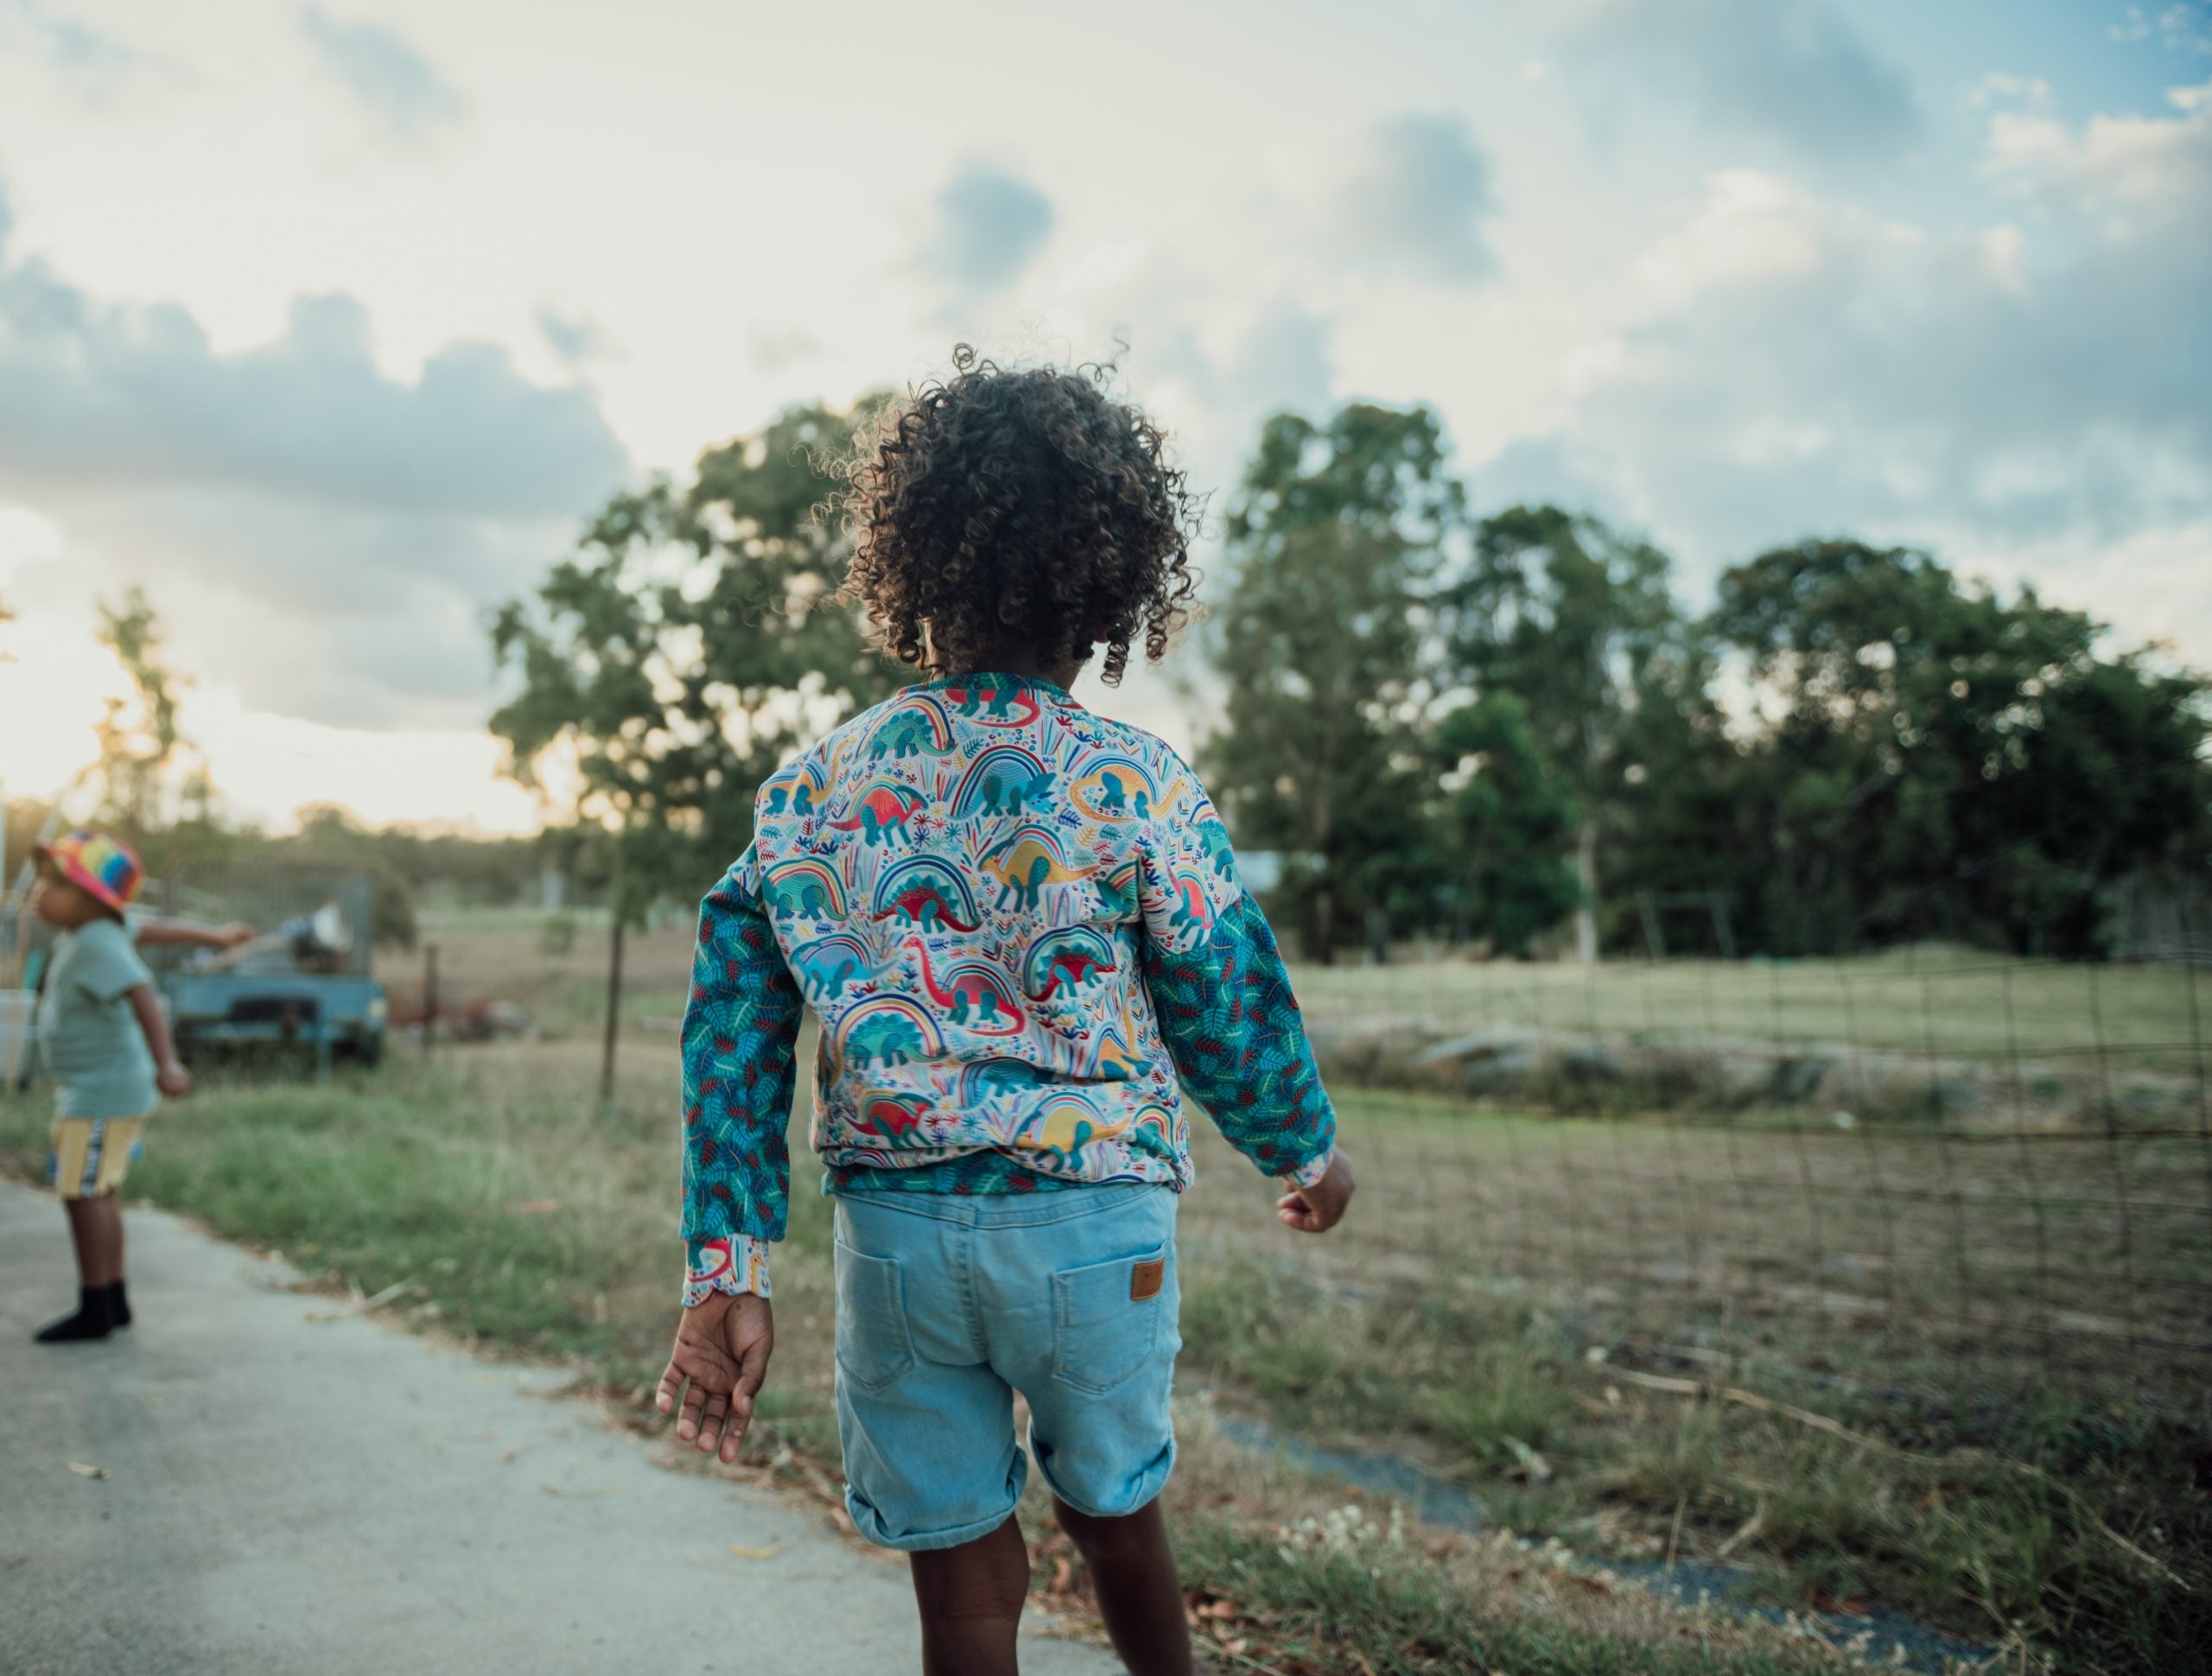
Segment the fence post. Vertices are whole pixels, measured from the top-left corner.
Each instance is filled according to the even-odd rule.
[[[613,1112],[614,1077],[622,974],[625,926],[624,917],[618,908],[613,917],[610,961],[600,1090],[602,1115]]]

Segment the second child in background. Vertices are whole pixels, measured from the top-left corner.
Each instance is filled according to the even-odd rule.
[[[99,1340],[132,1322],[125,1286],[124,1235],[118,1192],[139,1148],[145,1123],[162,1098],[188,1093],[191,1078],[177,1058],[151,974],[137,953],[124,914],[143,880],[143,868],[132,851],[104,831],[79,828],[39,848],[35,913],[59,933],[42,987],[37,1035],[46,1073],[58,1085],[52,1135],[54,1184],[68,1215],[80,1283],[79,1308],[36,1333],[41,1343]]]

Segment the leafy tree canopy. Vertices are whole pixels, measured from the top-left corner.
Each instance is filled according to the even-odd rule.
[[[513,774],[563,798],[577,820],[616,844],[620,911],[632,916],[661,893],[689,894],[740,854],[752,836],[752,801],[758,785],[789,756],[843,716],[887,694],[905,676],[868,644],[855,613],[836,599],[846,559],[842,536],[816,511],[830,493],[861,416],[816,407],[790,409],[762,432],[704,453],[688,487],[664,479],[613,496],[585,530],[575,555],[556,564],[534,596],[500,606],[491,625],[495,658],[520,684],[490,723],[510,746]]]
[[[1315,958],[1329,961],[1350,915],[1387,905],[1419,875],[1420,750],[1414,735],[1420,589],[1459,505],[1459,486],[1445,474],[1442,429],[1433,412],[1351,404],[1324,428],[1289,414],[1270,419],[1226,522],[1232,579],[1213,623],[1212,644],[1225,687],[1225,727],[1200,753],[1202,769],[1249,848],[1283,850],[1294,858],[1285,883],[1307,919],[1307,941]]]

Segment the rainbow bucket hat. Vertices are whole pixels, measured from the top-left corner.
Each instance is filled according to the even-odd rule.
[[[110,908],[120,911],[134,898],[143,880],[143,868],[134,851],[108,834],[93,828],[75,828],[38,848],[38,853],[60,876],[81,888]]]

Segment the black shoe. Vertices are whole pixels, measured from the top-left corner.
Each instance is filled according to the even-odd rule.
[[[132,1315],[127,1300],[124,1281],[118,1280],[111,1284],[104,1289],[107,1298],[111,1324],[115,1329],[131,1325]]]
[[[54,1322],[35,1334],[37,1342],[51,1343],[101,1339],[109,1336],[114,1324],[111,1311],[108,1290],[104,1288],[80,1290],[80,1309],[73,1315]]]

